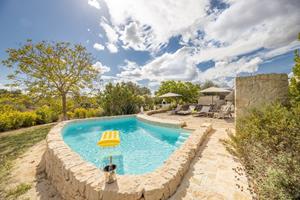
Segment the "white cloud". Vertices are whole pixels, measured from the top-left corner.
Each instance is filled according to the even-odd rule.
[[[108,41],[112,43],[116,43],[118,40],[118,35],[115,30],[114,30],[112,26],[111,26],[103,20],[102,21],[100,24],[104,30],[108,39]]]
[[[190,41],[196,44],[197,42],[198,31],[205,31],[204,43],[204,48],[215,46],[211,41],[219,41],[225,50],[229,49],[234,54],[240,54],[250,52],[262,47],[270,49],[280,48],[294,41],[300,28],[300,15],[298,11],[300,4],[298,0],[276,0],[271,3],[267,0],[233,1],[224,1],[231,5],[222,12],[216,11],[209,15],[207,13],[211,2],[207,0],[201,1],[197,0],[179,1],[164,1],[156,0],[150,1],[142,0],[137,2],[133,0],[126,0],[122,1],[114,0],[105,0],[108,7],[114,31],[108,31],[121,34],[120,39],[124,44],[124,48],[132,48],[135,50],[143,50],[156,51],[169,40],[172,36],[182,35],[182,39],[185,44]],[[111,37],[116,39],[117,37]]]
[[[176,80],[198,82],[203,82],[206,80],[213,80],[220,83],[226,83],[231,86],[231,80],[226,78],[232,78],[236,76],[241,73],[255,73],[263,60],[259,57],[255,57],[250,59],[243,57],[239,59],[231,59],[220,60],[215,63],[215,66],[204,71],[200,71],[196,64],[192,58],[193,50],[185,47],[172,54],[167,53],[155,59],[151,62],[143,66],[140,66],[135,63],[131,61],[126,61],[124,66],[121,67],[122,71],[116,76],[124,79],[139,81],[144,80],[150,80],[150,86],[156,86],[159,82],[167,80]]]
[[[139,50],[158,51],[172,36],[182,35],[183,45],[190,41],[196,44],[197,42],[198,31],[205,31],[205,38],[200,39],[208,42],[203,47],[214,46],[210,41],[217,41],[221,42],[221,46],[229,48],[232,51],[239,51],[235,54],[250,52],[262,47],[272,49],[282,47],[295,40],[297,34],[300,28],[300,15],[298,11],[300,4],[298,0],[289,0],[291,1],[279,0],[273,1],[272,4],[267,0],[235,1],[224,1],[231,5],[222,12],[216,11],[209,15],[207,14],[210,4],[210,0],[198,1],[200,0],[177,1],[164,1],[156,0],[150,1],[142,0],[137,2],[133,0],[126,0],[122,1],[114,0],[105,0],[109,10],[112,26],[102,23],[110,42],[116,45],[118,38],[118,32],[120,35],[120,39],[123,43],[125,48],[131,48],[135,50]]]
[[[132,49],[138,51],[149,51],[153,57],[147,64],[140,66],[131,61],[126,61],[117,77],[124,80],[131,79],[136,81],[149,80],[151,84],[156,84],[161,81],[170,79],[177,80],[202,81],[204,79],[212,79],[232,83],[227,79],[242,73],[254,73],[258,70],[258,66],[267,60],[286,53],[300,47],[300,43],[296,40],[300,27],[300,0],[276,0],[271,2],[267,0],[252,0],[246,1],[224,0],[229,6],[223,10],[214,10],[208,14],[211,5],[209,0],[166,1],[154,0],[150,1],[144,0],[137,1],[131,0],[120,1],[116,0],[105,0],[110,16],[108,21],[102,20],[101,25],[105,31],[108,41],[105,46],[112,52],[117,52],[120,44],[125,49]],[[181,35],[181,44],[185,46],[172,53],[156,54],[163,46],[167,44],[170,38]],[[213,60],[216,64],[211,68],[203,72],[196,67],[198,63]]]
[[[135,62],[126,61],[125,66],[120,67],[123,71],[117,75],[117,77],[130,79],[138,81],[141,80],[149,80],[153,82],[158,82],[166,80],[183,80],[187,81],[194,80],[197,78],[199,71],[196,66],[186,55],[187,54],[191,53],[189,48],[181,48],[176,53],[172,54],[167,53],[155,59],[151,62],[143,66],[138,66]]]
[[[259,45],[269,48],[275,48],[286,44],[296,39],[296,36],[299,31],[300,25],[299,21],[300,15],[299,11],[300,3],[298,0],[278,0],[270,2],[269,0],[251,0],[247,1],[234,1],[229,8],[219,15],[217,19],[212,21],[204,28],[209,38],[216,39],[223,42],[232,43],[237,40],[245,40],[254,34],[258,40],[257,43],[262,43]]]
[[[192,40],[196,47],[193,55],[187,53],[185,56],[192,60],[191,63],[199,63],[213,59],[216,63],[214,67],[204,72],[199,73],[199,80],[204,78],[226,80],[226,77],[233,77],[242,72],[251,73],[255,73],[258,69],[258,65],[264,61],[273,57],[284,54],[300,47],[299,41],[296,41],[298,31],[300,30],[300,12],[298,11],[300,7],[300,2],[292,1],[287,2],[279,0],[271,4],[267,1],[254,0],[250,1],[243,1],[233,2],[231,6],[218,16],[217,18],[204,25],[205,37],[199,40],[195,39]],[[262,48],[264,50],[254,54],[248,54]],[[241,55],[245,55],[240,60],[236,57]],[[220,42],[216,45],[216,41]]]
[[[120,67],[121,71],[122,69],[121,73],[117,74],[117,78],[118,77],[122,79],[130,79],[136,81],[141,80],[143,79],[142,74],[141,67],[139,66],[134,62],[127,60],[125,60],[125,64],[121,66]]]
[[[214,67],[210,68],[203,72],[199,74],[199,80],[212,80],[216,81],[219,79],[223,80],[226,78],[232,78],[236,76],[241,73],[254,73],[257,71],[259,64],[263,63],[262,62],[262,58],[256,57],[254,58],[249,60],[245,58],[241,58],[237,60],[232,61],[228,60],[220,61],[216,62]]]
[[[193,80],[197,77],[198,73],[198,70],[193,62],[187,55],[189,55],[192,53],[190,48],[181,48],[173,54],[167,53],[166,53],[159,57],[142,67],[142,71],[143,77],[152,81],[176,80],[183,80],[187,81],[189,80]]]
[[[105,47],[101,44],[97,43],[94,43],[93,48],[97,50],[98,51],[104,50]]]
[[[101,62],[97,61],[94,65],[93,63],[93,67],[97,70],[102,74],[106,73],[110,71],[110,67],[107,66],[102,64]]]
[[[8,87],[1,83],[0,84],[0,89],[7,89]]]
[[[147,47],[151,46],[152,39],[151,41],[150,37],[151,39],[151,31],[146,29],[148,28],[146,26],[142,27],[138,22],[130,22],[129,24],[125,25],[124,30],[120,31],[121,36],[120,39],[123,42],[124,46],[122,46],[126,49],[131,48],[138,51],[142,51],[147,49]]]
[[[259,49],[264,49],[262,57],[267,58],[286,53],[300,46],[298,41],[296,42],[297,35],[300,29],[300,14],[299,10],[300,6],[300,2],[296,0],[284,1],[286,0],[277,0],[271,2],[267,0],[253,0],[249,1],[230,1],[231,4],[229,8],[224,10],[215,20],[212,20],[203,27],[206,34],[204,40],[208,41],[212,40],[221,42],[221,47],[214,45],[210,47],[204,46],[199,48],[199,53],[197,56],[199,61],[209,59],[215,60],[241,55],[252,52]]]
[[[99,3],[98,0],[88,0],[88,4],[93,7],[97,9],[100,9],[101,8]]]
[[[115,53],[118,52],[118,48],[116,44],[118,41],[119,36],[118,35],[117,33],[112,26],[110,26],[107,22],[106,24],[105,20],[102,20],[100,24],[100,25],[104,30],[106,34],[106,38],[107,36],[108,41],[106,45],[106,46],[111,53]]]
[[[128,37],[128,28],[131,27],[131,29],[136,28],[136,33],[140,33],[143,30],[149,33],[145,34],[136,34],[135,36],[139,37],[139,49],[145,49],[153,51],[157,51],[162,45],[167,43],[172,36],[176,36],[190,29],[190,27],[204,23],[206,14],[209,4],[209,0],[205,0],[201,1],[197,0],[171,1],[151,0],[153,1],[143,0],[136,1],[134,0],[126,0],[122,1],[114,0],[105,0],[109,10],[112,24],[120,28],[125,27],[127,31],[123,29],[122,33],[124,38]],[[124,40],[127,42],[126,47],[137,48],[137,42],[132,43],[132,40]]]
[[[117,53],[118,51],[118,49],[116,45],[112,43],[106,43],[106,48],[112,53]]]
[[[293,51],[299,48],[300,46],[299,41],[294,41],[289,44],[285,46],[279,47],[281,48],[276,48],[269,51],[267,53],[261,54],[262,57],[266,59],[275,57],[286,53],[289,52]]]
[[[109,80],[114,80],[118,78],[114,76],[102,75],[104,76],[101,76],[102,79],[106,81]]]

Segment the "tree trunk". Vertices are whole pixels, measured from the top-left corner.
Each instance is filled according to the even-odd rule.
[[[63,119],[62,118],[63,122],[65,120],[67,120],[67,110],[66,99],[66,95],[64,92],[61,97],[62,97],[62,105]]]

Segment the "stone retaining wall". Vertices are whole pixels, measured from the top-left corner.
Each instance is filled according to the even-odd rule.
[[[45,155],[45,170],[48,178],[64,199],[69,199],[110,200],[161,200],[169,198],[176,190],[185,174],[188,170],[191,162],[202,143],[207,135],[212,129],[211,124],[204,124],[192,133],[180,148],[173,152],[165,163],[153,172],[141,175],[117,175],[117,182],[112,184],[105,184],[103,172],[94,165],[85,161],[76,153],[71,150],[64,142],[62,138],[62,129],[68,122],[61,122],[51,129],[47,137],[47,149]],[[160,123],[163,123],[164,119],[160,119]]]

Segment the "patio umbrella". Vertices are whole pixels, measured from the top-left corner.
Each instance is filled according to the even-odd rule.
[[[162,98],[173,97],[178,97],[182,96],[182,95],[174,93],[169,92],[169,93],[164,94],[158,97]]]
[[[170,98],[174,97],[176,101],[176,105],[178,101],[177,98],[178,97],[182,96],[182,95],[174,93],[169,92],[169,93],[164,94],[158,97],[163,98]]]
[[[231,92],[231,91],[224,88],[212,87],[208,87],[210,88],[207,88],[203,90],[199,91],[202,93],[207,94],[213,94],[211,95],[220,94],[226,94]],[[212,97],[212,105],[213,103],[213,95]]]

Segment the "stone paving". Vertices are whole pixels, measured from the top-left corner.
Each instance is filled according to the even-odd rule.
[[[189,129],[190,128],[195,129],[199,127],[201,124],[205,123],[209,123],[213,124],[213,127],[216,128],[229,128],[234,129],[234,119],[219,119],[203,117],[197,117],[190,115],[184,115],[186,116],[180,115],[170,115],[169,113],[163,112],[165,113],[161,113],[150,115],[153,117],[154,117],[171,120],[175,120],[181,122],[186,122]]]
[[[152,115],[154,116],[164,118],[166,117],[179,120],[180,121],[184,120],[187,122],[188,128],[194,128],[196,123],[197,124],[201,123],[199,121],[204,122],[208,121],[213,124],[214,131],[210,134],[191,164],[190,168],[176,192],[169,200],[205,200],[212,199],[240,200],[253,199],[248,189],[248,184],[247,179],[243,171],[236,172],[236,169],[242,169],[241,164],[227,151],[222,142],[222,140],[228,138],[228,135],[226,131],[227,128],[233,128],[234,124],[227,121],[205,118],[196,118],[192,116],[183,116],[183,117],[176,115],[169,116],[165,113]],[[199,122],[195,123],[195,121]]]

